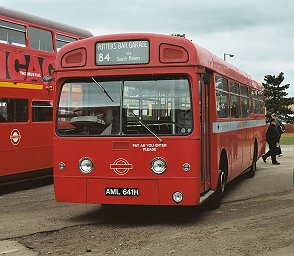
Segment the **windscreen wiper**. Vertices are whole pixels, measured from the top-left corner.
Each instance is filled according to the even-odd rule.
[[[139,123],[143,126],[154,136],[161,142],[159,143],[163,143],[163,140],[156,135],[144,122],[140,119],[140,117],[135,114],[132,109],[128,109],[129,112],[132,113],[133,116],[135,116]]]
[[[113,103],[114,101],[105,89],[101,84],[94,79],[94,77],[91,77],[94,82],[98,85],[105,95],[107,95],[108,99],[109,98]]]

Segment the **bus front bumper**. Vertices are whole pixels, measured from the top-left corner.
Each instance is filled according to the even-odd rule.
[[[54,187],[56,200],[62,202],[88,203],[99,204],[118,204],[141,205],[198,205],[200,200],[200,182],[199,178],[176,178],[154,179],[124,179],[98,178],[64,177],[54,177]]]

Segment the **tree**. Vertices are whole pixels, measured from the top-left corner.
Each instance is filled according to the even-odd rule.
[[[289,105],[294,104],[294,98],[292,97],[287,98],[288,93],[284,90],[286,90],[289,88],[290,84],[281,85],[285,78],[283,72],[280,72],[279,76],[267,75],[265,76],[263,85],[265,88],[264,94],[265,104],[267,112],[266,115],[268,119],[272,115],[270,114],[275,113],[281,116],[283,120],[287,122],[288,123],[293,123],[294,121],[294,113],[290,108],[289,110]]]

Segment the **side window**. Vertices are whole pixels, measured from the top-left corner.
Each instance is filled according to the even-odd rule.
[[[243,119],[244,117],[248,117],[249,115],[249,102],[248,91],[248,87],[244,85],[241,85],[240,88],[241,98],[242,114]]]
[[[253,109],[253,113],[255,114],[259,114],[259,103],[258,96],[258,92],[254,90],[252,90],[252,95]]]
[[[230,102],[231,114],[231,118],[239,118],[241,117],[240,102],[240,95],[239,84],[236,82],[230,81]]]
[[[30,47],[33,49],[41,50],[49,52],[53,52],[53,43],[52,36],[51,32],[44,30],[32,27],[29,27],[29,35]]]
[[[28,100],[24,99],[0,99],[0,122],[27,122],[28,120]]]
[[[59,34],[57,34],[56,37],[56,47],[58,52],[60,48],[66,44],[70,43],[71,42],[77,41],[77,39],[75,38],[70,37],[61,35]]]
[[[24,47],[26,46],[25,36],[26,34],[26,27],[24,26],[9,22],[1,20],[0,21],[0,43],[2,43],[14,45]]]
[[[217,117],[220,118],[228,118],[229,116],[229,100],[228,83],[227,79],[224,78],[219,76],[216,76],[215,79],[216,92],[217,108]]]
[[[41,122],[52,121],[53,107],[53,106],[52,102],[48,101],[33,101],[32,104],[32,121],[35,122]]]
[[[260,109],[259,113],[261,114],[265,114],[265,109],[263,96],[263,92],[259,92],[259,101]]]
[[[250,111],[249,109],[250,114],[253,114],[254,112],[254,105],[253,96],[253,92],[254,90],[253,89],[249,89],[249,93],[250,107]]]

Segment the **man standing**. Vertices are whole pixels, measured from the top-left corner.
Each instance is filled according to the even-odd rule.
[[[279,143],[280,135],[276,127],[277,123],[277,120],[273,118],[272,118],[269,126],[266,133],[266,140],[269,146],[269,151],[261,157],[266,164],[266,159],[270,156],[271,156],[272,164],[277,165],[281,164],[276,160],[277,146],[279,146],[278,141]]]
[[[280,144],[280,140],[282,133],[286,132],[285,131],[285,127],[282,122],[282,121],[279,117],[279,116],[274,113],[273,115],[272,113],[272,118],[275,119],[276,119],[276,127],[279,133],[280,137],[278,143]],[[282,153],[281,148],[279,144],[276,154],[277,153],[278,156],[282,156]]]

